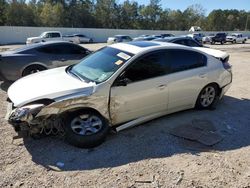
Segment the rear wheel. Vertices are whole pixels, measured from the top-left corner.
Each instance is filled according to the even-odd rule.
[[[201,91],[197,99],[196,104],[196,108],[201,109],[207,109],[212,107],[215,103],[218,96],[219,90],[217,85],[215,84],[210,84],[206,86],[201,90]]]
[[[242,43],[244,44],[246,41],[244,39]]]
[[[98,113],[86,110],[81,110],[83,111],[76,111],[69,114],[65,119],[64,125],[65,133],[65,138],[68,143],[77,147],[86,148],[92,148],[97,146],[104,142],[109,130],[109,127],[105,119],[100,115]]]
[[[39,65],[32,65],[27,67],[26,67],[23,72],[22,75],[22,76],[26,76],[31,74],[45,70],[47,69],[43,66]]]

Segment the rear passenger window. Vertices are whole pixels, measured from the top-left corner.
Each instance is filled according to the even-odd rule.
[[[55,38],[56,38],[60,37],[60,34],[58,33],[50,33],[53,35],[50,37]]]
[[[187,39],[186,40],[186,45],[192,47],[200,47],[200,45],[198,45],[195,41]]]
[[[197,52],[185,50],[169,50],[169,52],[167,54],[167,58],[169,61],[171,65],[171,72],[177,72],[191,69],[201,67],[206,65],[207,60],[206,56]]]
[[[186,45],[185,41],[182,39],[181,40],[177,40],[172,43],[174,43],[182,45]]]

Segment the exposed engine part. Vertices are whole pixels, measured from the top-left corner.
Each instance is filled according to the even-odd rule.
[[[51,118],[53,119],[48,119],[42,122],[40,126],[41,128],[41,132],[39,133],[44,133],[46,135],[55,135],[64,136],[65,134],[65,132],[63,126],[63,122],[61,118]]]

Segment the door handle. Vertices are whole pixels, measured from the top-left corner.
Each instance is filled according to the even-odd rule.
[[[198,77],[202,78],[206,78],[207,74],[206,73],[202,73],[198,75],[200,76]]]
[[[161,90],[164,89],[167,85],[166,84],[162,84],[157,87]]]

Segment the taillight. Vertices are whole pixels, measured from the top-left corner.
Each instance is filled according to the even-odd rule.
[[[227,58],[221,58],[220,61],[222,62],[223,66],[226,70],[231,71],[231,66],[232,68],[231,64],[229,64],[228,60],[229,62],[229,56],[225,57]]]

